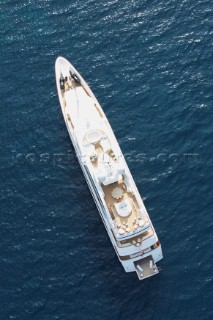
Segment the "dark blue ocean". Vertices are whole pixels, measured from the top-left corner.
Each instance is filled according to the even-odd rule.
[[[13,1],[0,0],[1,47],[0,64],[1,112],[0,143],[0,320],[133,320],[212,320],[213,285],[212,246],[213,140],[213,2],[209,0],[149,0],[110,1],[78,0],[74,1],[34,0]],[[158,263],[160,274],[140,282],[135,273],[126,274],[118,260],[79,167],[62,116],[56,90],[54,68],[55,59],[60,55],[64,56],[76,67],[88,83],[101,104],[113,128],[162,244],[164,259]]]

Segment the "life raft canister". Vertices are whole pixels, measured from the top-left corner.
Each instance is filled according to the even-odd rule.
[[[60,81],[60,89],[63,90],[64,90],[65,86],[64,83],[64,79],[62,75],[61,74]]]
[[[81,81],[77,75],[73,73],[72,75],[70,71],[71,76],[76,83],[80,84],[81,82]]]

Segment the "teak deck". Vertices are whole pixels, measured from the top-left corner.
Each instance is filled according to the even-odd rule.
[[[122,180],[109,185],[103,185],[102,183],[102,188],[104,192],[106,204],[110,213],[112,218],[117,226],[126,224],[130,231],[134,231],[134,222],[137,218],[138,220],[139,209],[136,202],[135,197],[131,192],[127,191],[127,189],[125,184]],[[132,209],[132,213],[127,217],[122,217],[118,214],[114,205],[116,203],[118,203],[127,199],[130,201]],[[123,193],[123,195],[121,199],[116,199],[112,197],[112,192],[114,188],[115,188],[118,187],[122,189]]]

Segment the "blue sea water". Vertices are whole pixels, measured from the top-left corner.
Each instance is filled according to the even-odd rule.
[[[213,297],[212,272],[212,185],[212,150],[213,116],[212,112],[213,92],[213,3],[209,0],[154,0],[110,1],[78,0],[74,1],[34,0],[13,1],[0,0],[1,39],[1,64],[0,189],[0,320],[14,319],[27,320],[100,320],[209,320],[213,319],[212,306]],[[125,274],[105,230],[78,164],[61,113],[55,85],[54,64],[58,55],[66,57],[79,71],[88,83],[100,102],[114,130],[162,244],[164,258],[158,265],[161,271],[159,275],[140,282],[135,273]]]

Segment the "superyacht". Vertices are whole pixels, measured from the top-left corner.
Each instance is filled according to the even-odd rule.
[[[58,95],[62,111],[66,126],[82,170],[113,246],[118,257],[123,267],[126,272],[136,272],[140,280],[147,278],[159,272],[156,263],[163,258],[161,245],[146,209],[128,167],[113,131],[99,103],[90,88],[82,77],[69,61],[62,57],[58,57],[55,64],[55,72]]]

